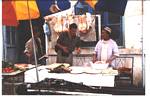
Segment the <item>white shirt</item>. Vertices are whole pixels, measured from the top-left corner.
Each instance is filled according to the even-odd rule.
[[[96,55],[97,53],[97,58],[99,61],[104,60],[105,60],[105,61],[109,59],[112,55],[119,56],[119,52],[118,47],[115,41],[111,39],[107,40],[109,41],[99,40],[98,43],[96,44],[95,51]]]
[[[107,57],[108,53],[107,55],[108,51],[107,53],[108,49],[108,45],[110,45],[106,42],[103,42],[102,45],[101,51],[101,55],[98,55],[101,57],[97,57],[101,59],[99,60],[106,62],[108,58]]]

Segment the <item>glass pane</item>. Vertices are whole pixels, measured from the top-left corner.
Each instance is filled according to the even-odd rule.
[[[10,36],[11,38],[10,33],[10,27],[7,27],[6,30],[6,38],[7,44],[8,44],[12,43],[10,41]]]
[[[112,28],[112,36],[111,34],[112,38],[113,39],[117,42],[118,46],[123,46],[123,40],[124,42],[123,38],[122,23],[122,16],[112,13],[110,13],[106,12],[102,14],[101,19],[101,25],[104,26],[110,26],[108,27]]]
[[[12,41],[12,45],[15,45],[15,41],[16,39],[15,34],[16,36],[15,32],[16,34],[15,30],[16,29],[12,27],[11,36]]]
[[[16,36],[15,38],[16,34],[15,36],[16,30],[15,32],[15,27],[8,27],[10,26],[6,27],[6,40],[8,45],[15,45],[15,44]]]
[[[120,24],[117,25],[110,25],[111,29],[112,27],[112,31],[111,35],[112,39],[114,39],[120,47],[121,46],[123,45],[123,35],[122,28]]]
[[[105,25],[109,24],[108,19],[108,12],[104,12],[101,16],[101,22],[102,26]]]
[[[111,13],[110,12],[108,16],[109,24],[115,24],[120,23],[121,16],[116,14]]]

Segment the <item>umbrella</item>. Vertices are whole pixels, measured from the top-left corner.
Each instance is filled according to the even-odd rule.
[[[2,25],[13,26],[17,26],[18,25],[17,20],[17,18],[15,13],[14,6],[13,6],[11,1],[4,1],[6,2],[2,2],[2,14],[3,12],[2,17]]]
[[[2,18],[2,23],[3,25],[12,26],[10,25],[15,26],[19,25],[17,24],[19,23],[15,20],[25,20],[29,19],[30,21],[31,35],[32,33],[33,45],[34,55],[36,68],[37,82],[39,82],[39,78],[37,66],[37,59],[36,55],[35,44],[33,32],[31,20],[32,19],[38,18],[40,15],[39,16],[39,11],[38,9],[35,1],[18,1],[10,0],[6,1],[6,0],[2,2],[3,9],[2,10],[3,15]],[[12,13],[9,13],[10,12]]]
[[[41,15],[41,17],[55,13],[56,12],[52,11],[56,9],[53,9],[57,7],[59,10],[57,11],[62,11],[70,8],[71,4],[70,5],[70,0],[3,0],[2,3],[2,25],[11,26],[17,26],[18,24],[18,20],[23,20],[36,19],[40,17]],[[30,17],[29,15],[30,12]],[[29,12],[28,10],[29,8]]]
[[[69,2],[69,0],[57,0],[55,1],[59,1],[54,3],[56,4],[50,3],[51,2],[55,0],[49,0],[49,1],[44,0],[42,1],[46,3],[47,4],[51,4],[47,6],[48,5],[41,5],[43,4],[39,2],[43,0],[36,0],[38,1],[34,0],[3,0],[2,3],[2,25],[11,26],[17,26],[18,24],[18,20],[30,20],[30,25],[31,31],[33,42],[33,46],[35,61],[36,68],[37,82],[39,82],[39,79],[37,67],[37,60],[36,56],[35,43],[34,39],[33,30],[31,19],[35,19],[40,17],[40,14],[39,9],[40,7],[40,12],[42,8],[47,7],[44,11],[49,9],[50,7],[50,11],[54,11],[52,12],[51,13],[51,14],[56,12],[58,12],[54,10],[57,8],[60,9],[57,11],[64,10],[70,7],[70,5],[68,6],[68,5],[65,7],[61,7],[66,5],[63,4],[69,4],[67,3],[71,4]],[[41,15],[43,15],[50,14],[48,13],[44,14]],[[57,4],[58,2],[59,7],[58,8]]]
[[[17,1],[13,0],[4,0],[6,1],[2,1],[2,24],[8,26],[17,26],[18,24],[18,20],[22,20],[33,19],[39,18],[40,14],[36,3],[35,1],[23,1],[15,0]],[[29,12],[28,10],[29,8]]]

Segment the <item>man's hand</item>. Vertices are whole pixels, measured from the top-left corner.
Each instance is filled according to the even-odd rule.
[[[96,54],[93,54],[93,62],[94,64],[97,60],[97,58]]]
[[[106,63],[111,64],[112,60],[108,59],[106,62]]]
[[[69,53],[69,51],[67,47],[63,46],[62,48],[65,53]]]
[[[117,56],[113,55],[105,62],[111,64],[112,62]]]
[[[28,52],[25,52],[25,55],[29,57],[31,57],[32,54]]]
[[[77,48],[75,49],[76,53],[76,54],[80,54],[81,52],[81,48]]]

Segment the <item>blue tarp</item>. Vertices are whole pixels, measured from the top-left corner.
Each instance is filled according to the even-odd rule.
[[[41,16],[44,16],[52,14],[49,9],[51,5],[55,3],[55,0],[40,0],[36,0],[38,6]],[[57,1],[57,5],[61,11],[65,10],[70,8],[71,5],[70,0],[56,0]]]
[[[94,9],[83,0],[84,1],[80,0],[82,1],[79,0],[78,1],[75,5],[74,8],[75,6],[75,14],[77,15],[81,15],[86,13],[87,12],[92,13],[90,14],[94,14]]]
[[[104,11],[116,13],[117,14],[124,15],[125,10],[127,2],[127,0],[100,0],[96,3],[95,8],[95,10],[97,13],[102,12],[106,12]]]

